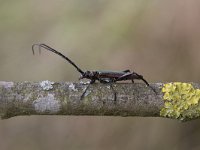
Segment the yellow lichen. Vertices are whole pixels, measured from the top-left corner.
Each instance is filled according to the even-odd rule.
[[[161,116],[183,120],[191,119],[196,118],[200,116],[200,108],[199,104],[200,100],[200,89],[194,89],[194,87],[189,83],[173,82],[175,83],[168,83],[163,85],[162,92],[164,93],[163,97],[165,104],[164,102],[164,107],[161,109],[160,114]]]

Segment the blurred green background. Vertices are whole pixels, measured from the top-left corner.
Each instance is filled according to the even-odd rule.
[[[5,81],[39,81],[43,80],[62,81],[77,81],[79,74],[74,68],[59,57],[47,51],[42,51],[42,54],[37,53],[33,56],[31,50],[32,43],[46,43],[69,57],[85,70],[121,70],[130,69],[142,74],[150,82],[168,82],[173,81],[192,82],[199,82],[200,44],[200,1],[192,0],[175,0],[171,1],[165,0],[127,0],[123,1],[119,0],[60,0],[54,1],[42,0],[20,0],[16,1],[10,0],[0,0],[0,80]],[[200,137],[200,120],[183,123],[174,120],[158,118],[120,117],[91,117],[87,116],[81,117],[71,116],[30,116],[28,117],[16,117],[6,120],[0,120],[0,150],[53,150],[57,149],[86,150],[118,150],[147,149],[153,150],[168,149],[175,150],[179,149],[184,150],[192,149],[196,150],[200,149],[199,139]]]

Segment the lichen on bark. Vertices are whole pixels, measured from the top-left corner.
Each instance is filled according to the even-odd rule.
[[[187,83],[176,82],[172,83],[168,83],[163,86],[162,90],[163,94],[164,92],[163,99],[165,103],[163,108],[161,109],[160,114],[161,116],[176,119],[178,119],[182,121],[194,119],[196,119],[200,117],[200,89],[195,89],[191,83]]]

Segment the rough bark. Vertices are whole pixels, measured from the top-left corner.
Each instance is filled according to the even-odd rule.
[[[160,111],[164,104],[161,91],[162,83],[156,83],[150,85],[156,90],[156,94],[153,90],[142,83],[122,83],[112,84],[113,88],[108,84],[97,83],[90,85],[82,101],[80,98],[82,94],[88,85],[83,83],[74,83],[64,82],[54,83],[49,81],[35,82],[8,82],[0,81],[0,116],[2,119],[9,118],[14,116],[27,115],[86,115],[103,116],[107,115],[112,116],[150,116],[155,117],[160,116]],[[116,91],[116,99],[115,101],[114,91]]]

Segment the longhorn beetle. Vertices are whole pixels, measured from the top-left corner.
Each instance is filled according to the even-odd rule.
[[[134,79],[142,80],[142,81],[156,93],[156,92],[143,77],[143,76],[135,72],[131,72],[130,70],[119,71],[85,71],[85,72],[78,67],[74,62],[67,57],[62,54],[56,50],[52,48],[45,44],[33,44],[32,46],[33,56],[34,54],[34,50],[35,46],[38,46],[39,48],[39,53],[41,53],[41,48],[43,48],[56,54],[60,56],[66,60],[77,69],[77,70],[81,75],[79,79],[81,79],[85,78],[90,80],[90,82],[86,89],[85,90],[81,97],[81,99],[83,98],[90,84],[92,84],[97,80],[101,83],[114,83],[118,81],[127,80],[131,80],[133,84],[134,83]],[[111,84],[110,85],[111,87],[114,92],[115,95],[114,96],[116,101],[116,93],[113,88]]]

